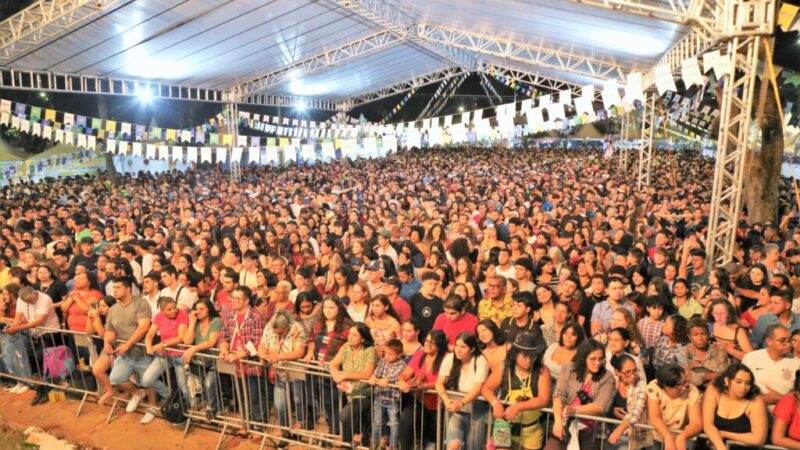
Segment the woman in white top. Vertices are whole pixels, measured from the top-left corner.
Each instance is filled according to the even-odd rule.
[[[485,427],[480,423],[481,419],[487,409],[479,403],[473,403],[480,394],[484,382],[488,376],[488,365],[486,360],[480,353],[478,346],[478,341],[474,334],[467,332],[463,332],[457,337],[453,353],[447,355],[442,362],[439,375],[436,384],[436,390],[443,402],[448,414],[446,437],[447,450],[472,449],[482,448],[485,440]],[[464,395],[460,398],[451,398],[449,394],[455,391]]]
[[[351,287],[348,296],[350,301],[347,306],[346,310],[350,317],[355,322],[365,322],[369,312],[371,299],[368,287],[364,281],[360,280]]]
[[[553,384],[558,379],[563,365],[571,362],[576,352],[577,348],[585,339],[585,331],[580,325],[574,322],[568,322],[561,330],[558,341],[548,347],[543,356],[543,363],[549,370],[552,376]]]

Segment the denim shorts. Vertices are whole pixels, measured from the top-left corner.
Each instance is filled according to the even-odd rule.
[[[129,381],[130,377],[135,373],[137,374],[138,380],[142,380],[145,372],[151,364],[154,358],[148,356],[136,359],[133,358],[126,354],[116,358],[110,374],[110,381],[113,386],[119,385]]]

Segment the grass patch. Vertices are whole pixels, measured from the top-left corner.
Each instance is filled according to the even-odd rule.
[[[39,446],[25,442],[25,437],[22,432],[6,427],[0,428],[0,449],[19,450],[38,450]]]

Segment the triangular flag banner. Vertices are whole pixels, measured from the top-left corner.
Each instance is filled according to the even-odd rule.
[[[106,153],[112,153],[112,154],[116,153],[117,141],[112,139],[110,139],[106,141]]]
[[[260,162],[260,148],[258,147],[250,147],[248,150],[248,163],[254,163],[259,164]]]
[[[133,144],[132,142],[132,156],[137,157],[142,157],[142,143],[138,142],[134,142]]]
[[[664,95],[668,91],[676,92],[677,90],[672,74],[670,67],[667,65],[662,65],[655,68],[655,80],[657,89],[660,95]]]
[[[63,121],[65,125],[73,125],[74,123],[74,115],[70,113],[64,113],[64,116]]]
[[[158,148],[158,159],[161,160],[168,160],[169,156],[169,147],[166,145],[160,145]]]
[[[77,146],[79,147],[86,148],[87,146],[86,138],[87,136],[85,134],[81,133],[79,135],[78,133]]]
[[[223,163],[227,163],[227,159],[228,155],[227,148],[223,147],[217,147],[216,152],[216,163],[218,164]],[[226,135],[229,136],[231,135]]]
[[[118,154],[122,155],[126,155],[128,152],[128,142],[118,142]]]
[[[201,163],[203,162],[207,162],[211,163],[212,161],[212,149],[209,147],[202,147],[200,150],[200,159]]]
[[[641,72],[633,72],[627,75],[627,83],[625,87],[625,103],[628,105],[633,105],[634,100],[644,101],[643,82],[643,77]]]
[[[231,155],[231,162],[234,162],[241,163],[242,155],[243,151],[242,147],[236,147],[232,148]]]
[[[146,159],[151,160],[157,159],[156,158],[156,146],[153,144],[147,144],[146,149]]]
[[[240,147],[247,147],[247,136],[237,135],[237,146]]]
[[[89,149],[96,150],[96,137],[91,135],[90,135],[88,136],[87,137],[87,149]]]
[[[559,91],[559,103],[563,105],[572,105],[572,94],[571,90],[567,89],[565,90]]]
[[[682,61],[681,66],[681,76],[687,88],[693,85],[702,86],[706,84],[701,73],[697,57],[692,57]]]
[[[197,147],[187,147],[187,161],[192,162],[197,162],[198,155],[198,151]]]
[[[115,132],[116,130],[116,121],[106,120],[106,125],[105,130],[108,131]]]
[[[173,146],[172,149],[172,155],[171,159],[174,161],[181,161],[183,158],[183,147],[179,146]]]
[[[621,105],[621,100],[617,83],[618,82],[614,79],[604,81],[604,85],[602,93],[602,98],[605,109],[609,109],[613,106]]]

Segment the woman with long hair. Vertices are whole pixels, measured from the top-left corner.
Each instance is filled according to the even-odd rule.
[[[593,339],[588,339],[579,346],[572,362],[564,366],[558,379],[553,395],[554,424],[551,437],[547,442],[545,448],[549,450],[567,449],[567,430],[574,415],[602,416],[608,411],[613,401],[615,383],[613,375],[606,369],[605,358],[605,350],[602,344]],[[597,422],[580,419],[584,426],[579,432],[578,439],[582,449],[592,448],[594,444],[594,433]]]
[[[401,325],[401,336],[400,340],[403,345],[403,359],[407,364],[417,354],[423,350],[423,344],[419,342],[420,328],[418,321],[414,318],[411,318]]]
[[[85,330],[87,336],[97,336],[96,342],[102,342],[102,338],[105,333],[105,323],[109,310],[117,301],[111,296],[103,296],[97,304],[95,309],[90,308],[87,314],[87,318]],[[104,404],[112,397],[114,390],[110,382],[109,373],[113,365],[113,360],[112,356],[104,352],[99,352],[98,357],[94,362],[92,366],[92,373],[102,388],[103,393],[98,399],[98,404]]]
[[[400,338],[401,334],[401,327],[399,319],[393,308],[390,300],[384,294],[378,294],[372,300],[368,316],[364,322],[370,330],[372,336],[379,356],[383,355],[383,348],[386,342],[392,339]]]
[[[481,355],[477,338],[472,333],[464,332],[457,337],[454,351],[445,358],[440,369],[440,376],[436,382],[436,390],[449,414],[445,441],[447,450],[472,449],[481,448],[484,443],[485,429],[476,418],[482,417],[480,411],[473,411],[475,401],[480,394],[484,382],[488,376],[489,369],[486,358]],[[453,391],[458,392],[460,398],[450,398]]]
[[[728,354],[737,360],[741,361],[745,354],[753,351],[753,347],[748,336],[747,330],[738,324],[736,310],[726,299],[713,300],[709,305],[706,319],[710,325],[710,332],[712,341],[717,345],[724,347]]]
[[[547,348],[543,357],[543,362],[550,370],[553,381],[557,380],[560,375],[563,366],[573,361],[573,358],[579,345],[586,339],[584,328],[575,322],[570,322],[561,330],[558,341]]]
[[[727,450],[726,440],[738,442],[754,447],[758,447],[766,443],[768,423],[768,415],[766,405],[755,382],[754,375],[748,367],[736,361],[727,368],[723,374],[717,377],[705,392],[703,400],[703,417],[704,431],[715,450]]]
[[[636,450],[652,445],[652,437],[650,431],[633,426],[646,421],[646,379],[642,378],[635,358],[627,354],[612,357],[611,363],[614,370],[617,383],[617,387],[612,408],[609,415],[614,418],[623,421],[608,435],[608,441],[614,450]]]
[[[347,341],[342,347],[330,363],[330,368],[332,379],[337,385],[338,390],[346,393],[348,402],[341,412],[341,424],[344,441],[365,444],[369,436],[367,415],[372,405],[369,386],[365,381],[369,379],[374,371],[377,360],[377,356],[371,334],[366,325],[362,323],[356,323],[349,328]]]
[[[414,449],[416,443],[422,443],[436,440],[436,417],[438,406],[438,400],[437,395],[423,392],[434,389],[438,378],[443,359],[447,354],[448,342],[447,337],[442,330],[433,330],[425,339],[422,350],[413,356],[402,373],[398,382],[401,392],[414,394],[414,400],[405,404],[400,417],[400,449]],[[405,323],[404,329],[410,323]]]
[[[195,358],[197,354],[215,348],[224,323],[212,303],[206,299],[201,299],[195,303],[189,316],[189,324],[183,337],[183,343],[191,346],[183,352],[182,357],[184,364],[190,364],[190,371],[202,381],[204,386],[203,393],[203,400],[206,405],[207,413],[212,417],[216,415],[219,410],[221,402],[217,388],[218,376],[216,372],[216,365],[213,358],[209,357]],[[195,399],[189,399],[191,406]]]
[[[489,367],[492,370],[506,360],[507,352],[507,348],[505,336],[497,325],[490,319],[484,319],[478,323],[475,329],[478,338],[479,344],[478,344],[482,354],[486,359]]]
[[[371,303],[372,301],[368,285],[363,280],[359,280],[351,287],[348,296],[350,301],[347,306],[347,312],[352,320],[355,322],[365,322],[365,321],[369,315]]]

